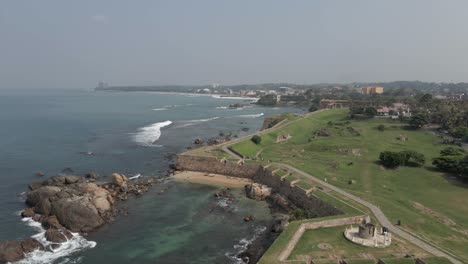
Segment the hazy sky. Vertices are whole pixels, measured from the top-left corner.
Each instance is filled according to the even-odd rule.
[[[289,82],[300,83],[408,80],[439,81],[468,81],[468,0],[391,0],[385,1],[365,0],[303,0],[252,0],[120,1],[116,0],[98,1],[47,1],[4,0],[0,2],[0,88],[93,88],[99,80],[115,85],[185,84]]]

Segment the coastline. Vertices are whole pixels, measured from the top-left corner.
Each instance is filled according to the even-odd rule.
[[[246,185],[253,183],[252,179],[245,179],[217,174],[199,172],[189,171],[180,171],[182,172],[177,172],[171,177],[175,180],[180,182],[184,182],[202,184],[218,186],[236,188],[242,188]]]

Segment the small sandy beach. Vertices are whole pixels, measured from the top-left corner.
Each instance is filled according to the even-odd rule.
[[[188,171],[177,172],[172,178],[178,181],[203,184],[219,186],[237,188],[243,187],[248,184],[252,183],[252,180],[227,176],[218,174],[204,173],[200,172]]]

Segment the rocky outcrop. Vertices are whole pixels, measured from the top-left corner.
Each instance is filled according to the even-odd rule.
[[[26,204],[31,207],[25,209],[21,214],[22,217],[28,217],[40,223],[46,229],[45,237],[50,243],[47,249],[53,249],[59,247],[63,243],[74,237],[70,231],[77,232],[90,232],[110,221],[117,212],[114,208],[115,200],[126,200],[129,194],[139,195],[148,191],[149,187],[156,181],[152,179],[130,183],[126,175],[115,173],[111,175],[112,183],[100,185],[94,183],[98,175],[94,173],[88,173],[86,177],[76,176],[55,176],[41,182],[29,184],[29,190],[26,194]],[[30,238],[22,241],[0,241],[0,264],[17,261],[23,258],[25,254],[45,247],[36,240]]]
[[[269,187],[268,186],[257,183],[251,183],[253,184],[246,185],[245,188],[246,194],[249,198],[257,200],[263,200],[267,197],[271,195],[271,192],[273,190]]]
[[[105,223],[104,218],[108,212],[112,210],[113,199],[109,191],[96,185],[95,183],[86,182],[83,177],[75,176],[61,176],[54,177],[42,182],[41,186],[27,193],[26,199],[26,203],[34,208],[25,209],[22,215],[25,217],[32,217],[32,212],[40,214],[44,217],[55,216],[59,223],[70,230],[77,232],[88,232],[93,230]]]
[[[0,264],[3,264],[18,261],[25,257],[24,255],[33,251],[37,249],[43,249],[42,245],[35,239],[30,238],[22,241],[0,241]]]
[[[120,187],[127,187],[128,178],[124,175],[122,174],[114,173],[111,175],[112,181],[115,185],[116,185]]]
[[[68,230],[62,229],[48,229],[45,234],[46,239],[51,242],[58,243],[62,243],[67,241],[73,237],[73,236]]]
[[[99,227],[104,224],[104,220],[97,209],[92,203],[90,198],[85,196],[75,196],[70,198],[60,199],[54,202],[51,206],[51,213],[56,216],[60,223],[65,227],[75,232],[88,232],[93,230]]]

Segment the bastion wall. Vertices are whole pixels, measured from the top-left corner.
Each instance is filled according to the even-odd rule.
[[[235,162],[224,160],[220,160],[214,157],[182,155],[179,155],[176,164],[176,169],[209,173],[220,174],[233,177],[244,178],[248,178],[272,188],[272,189],[288,199],[297,206],[310,212],[315,217],[319,217],[343,214],[341,210],[313,196],[309,196],[305,190],[298,186],[292,186],[287,180],[281,180],[281,177],[274,175],[272,171],[256,164],[238,164]]]

